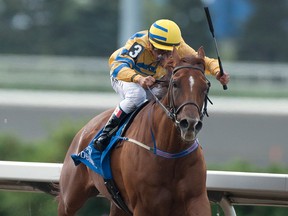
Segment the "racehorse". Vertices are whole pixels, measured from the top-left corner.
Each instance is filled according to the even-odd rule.
[[[172,71],[167,92],[161,100],[152,100],[138,112],[124,135],[129,139],[120,141],[111,153],[111,167],[114,180],[125,203],[131,214],[121,209],[113,202],[101,176],[82,164],[75,166],[70,155],[81,152],[91,141],[97,132],[101,129],[113,110],[108,110],[95,117],[76,134],[69,148],[64,161],[59,182],[58,211],[58,216],[72,216],[81,208],[89,197],[96,196],[100,194],[111,201],[110,216],[124,216],[128,215],[141,216],[172,216],[212,215],[206,189],[206,166],[201,146],[198,144],[197,133],[202,129],[202,118],[207,113],[206,109],[210,84],[204,73],[205,68],[204,58],[205,54],[203,48],[199,48],[197,56],[189,56],[180,59],[175,48],[173,52],[174,70]],[[135,140],[143,146],[135,144],[130,140]],[[154,150],[147,152],[147,147]]]

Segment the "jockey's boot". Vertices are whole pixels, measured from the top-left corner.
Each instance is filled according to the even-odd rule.
[[[108,145],[112,136],[116,131],[118,128],[118,126],[120,123],[127,115],[120,107],[121,106],[117,106],[117,107],[112,114],[108,121],[104,127],[102,132],[99,137],[95,140],[94,141],[94,146],[98,151],[103,152]]]

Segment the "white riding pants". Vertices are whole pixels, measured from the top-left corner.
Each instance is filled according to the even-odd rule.
[[[145,89],[138,84],[136,83],[131,82],[127,82],[115,79],[116,78],[111,77],[111,84],[116,93],[118,93],[123,100],[119,104],[122,110],[127,114],[134,111],[137,107],[138,107],[145,101],[147,97],[147,93]]]

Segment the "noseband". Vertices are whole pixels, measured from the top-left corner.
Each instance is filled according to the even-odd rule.
[[[190,69],[199,70],[205,77],[204,72],[204,70],[200,67],[191,65],[187,65],[185,66],[181,66],[175,67],[173,71],[172,70],[172,75],[169,82],[168,93],[169,106],[166,108],[152,92],[148,87],[149,90],[165,112],[172,121],[178,126],[179,122],[177,119],[177,115],[184,106],[188,105],[192,105],[196,107],[200,116],[201,121],[206,114],[207,118],[209,116],[207,110],[207,104],[208,100],[211,104],[213,104],[209,97],[208,98],[209,89],[211,85],[209,81],[205,76],[208,85],[207,93],[206,91],[203,107],[202,111],[199,106],[196,102],[192,101],[189,101],[183,102],[180,106],[176,107],[175,105],[175,101],[172,92],[173,86],[172,81],[173,83],[173,77],[176,73],[182,69],[186,69],[186,68]]]

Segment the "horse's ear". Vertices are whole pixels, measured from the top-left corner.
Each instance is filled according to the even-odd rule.
[[[173,47],[172,56],[174,64],[174,66],[178,64],[180,61],[180,57],[177,50],[175,46]]]
[[[205,55],[205,52],[203,46],[202,46],[198,49],[197,54],[198,52],[198,57],[204,59]]]

